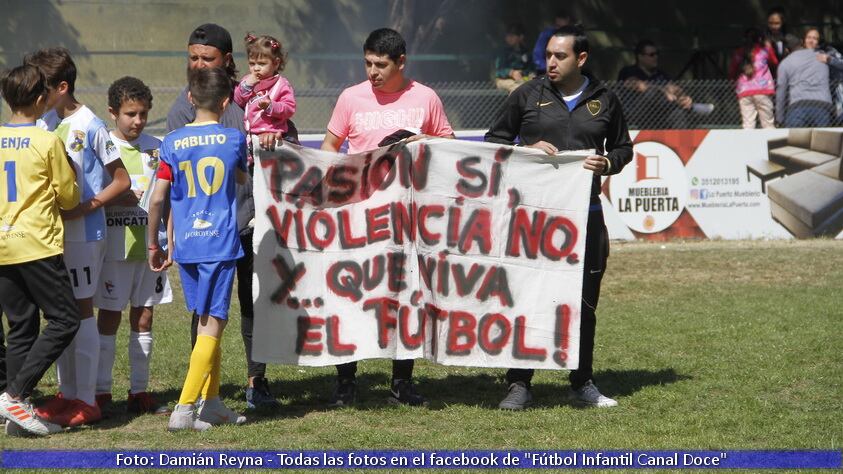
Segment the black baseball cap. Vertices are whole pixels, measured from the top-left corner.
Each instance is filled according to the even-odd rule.
[[[232,53],[232,40],[230,34],[226,29],[219,25],[211,23],[207,23],[199,26],[192,32],[189,38],[188,45],[199,44],[215,47],[224,53]]]

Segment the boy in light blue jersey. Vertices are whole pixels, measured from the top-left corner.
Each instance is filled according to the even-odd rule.
[[[226,423],[242,424],[247,420],[225,406],[219,397],[221,352],[220,341],[227,319],[236,268],[236,260],[244,255],[238,233],[236,216],[235,177],[240,184],[248,179],[245,136],[238,130],[223,127],[217,121],[230,100],[230,79],[222,68],[191,70],[188,98],[196,108],[196,121],[167,135],[161,145],[158,178],[150,203],[148,234],[150,268],[155,271],[164,271],[174,260],[178,263],[187,308],[199,321],[197,341],[191,354],[188,372],[179,400],[169,420],[168,430],[205,430],[214,425]],[[171,252],[167,255],[155,244],[157,223],[161,221],[165,200],[170,197],[172,226],[168,227],[168,245]],[[204,401],[197,411],[196,402],[201,394]]]
[[[47,104],[52,110],[43,116],[40,125],[60,138],[76,172],[77,185],[81,192],[81,203],[73,209],[61,212],[65,228],[64,256],[80,315],[80,327],[75,339],[56,362],[60,393],[45,405],[37,409],[38,415],[62,426],[75,426],[92,423],[102,419],[101,411],[94,400],[99,354],[99,335],[94,315],[92,298],[98,283],[105,253],[106,222],[104,208],[130,188],[130,178],[122,162],[119,150],[114,144],[104,123],[86,106],[75,99],[76,65],[65,48],[41,49],[25,58],[25,62],[40,69],[46,78],[49,89]],[[106,182],[106,172],[111,178],[111,183]]]

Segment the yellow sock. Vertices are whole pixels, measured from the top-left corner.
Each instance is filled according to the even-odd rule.
[[[208,377],[202,390],[202,395],[203,399],[208,400],[219,396],[221,361],[221,348],[218,344],[214,356],[214,362]]]
[[[214,337],[205,335],[199,335],[197,339],[191,355],[188,371],[179,400],[180,405],[194,404],[212,370],[215,358],[215,352],[219,350],[219,339]]]

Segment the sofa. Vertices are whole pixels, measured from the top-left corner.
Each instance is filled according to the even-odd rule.
[[[768,160],[786,168],[786,176],[768,185],[767,192],[770,201],[772,217],[797,238],[808,238],[818,236],[836,236],[843,228],[843,143],[843,131],[804,129],[790,129],[787,138],[768,140]]]

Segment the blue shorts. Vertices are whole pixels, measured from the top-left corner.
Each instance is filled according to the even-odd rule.
[[[236,260],[218,262],[179,264],[180,276],[186,304],[188,310],[200,316],[207,314],[218,319],[227,320],[234,280],[236,273]]]

